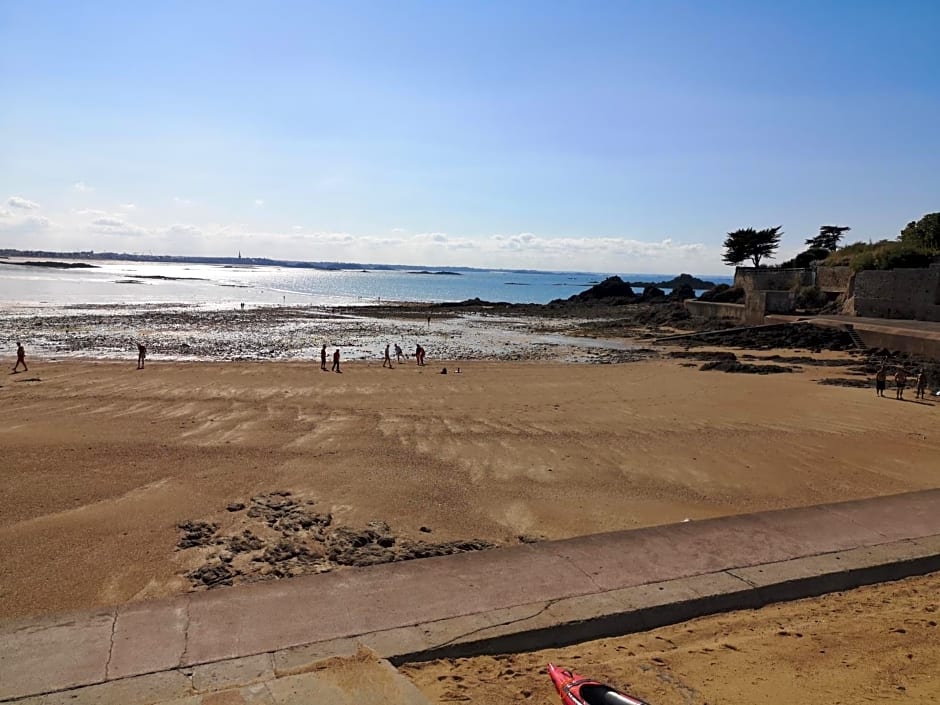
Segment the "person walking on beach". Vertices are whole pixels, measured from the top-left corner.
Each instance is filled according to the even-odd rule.
[[[886,386],[887,369],[884,363],[882,363],[875,376],[876,388],[876,394],[880,397],[884,397],[884,393]]]
[[[402,362],[403,356],[403,352],[399,344],[395,343],[394,347],[396,355],[396,359],[399,364]]]
[[[894,379],[896,386],[896,399],[903,400],[903,394],[907,380],[907,373],[903,368],[899,368],[895,374]]]
[[[333,360],[331,370],[338,373],[341,373],[340,364],[340,351],[337,347],[333,354]]]
[[[387,366],[390,369],[392,369],[392,365],[390,357],[390,346],[388,343],[385,347],[384,354],[383,368]]]
[[[17,341],[17,358],[16,363],[13,369],[14,373],[18,372],[18,367],[22,364],[24,371],[29,371],[25,361],[25,349],[20,341]]]
[[[918,374],[916,381],[916,391],[915,398],[924,399],[927,385],[927,379],[925,371],[921,369]]]
[[[428,316],[427,319],[427,324],[428,328],[430,328],[431,322],[431,316]]]
[[[320,354],[321,364],[321,370],[326,371],[327,346],[323,343]]]
[[[146,346],[142,343],[138,342],[137,344],[138,352],[137,369],[143,369],[146,356]]]
[[[422,366],[424,365],[425,352],[422,346],[419,343],[416,347],[415,354],[417,365]]]

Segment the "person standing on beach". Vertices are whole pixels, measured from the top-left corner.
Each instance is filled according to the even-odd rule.
[[[143,369],[146,356],[146,346],[142,343],[138,342],[137,344],[138,352],[137,369]]]
[[[29,371],[25,361],[25,349],[20,341],[17,341],[17,360],[13,370],[14,373],[18,371],[19,366],[22,364],[24,371]]]
[[[876,387],[876,392],[877,396],[884,397],[884,393],[886,385],[887,368],[883,363],[878,370],[875,377]]]
[[[916,392],[915,397],[921,399],[925,398],[927,379],[925,371],[921,369],[918,374],[916,381]]]
[[[425,352],[422,346],[419,343],[416,347],[415,354],[417,365],[422,366],[424,365]]]
[[[402,362],[403,356],[403,352],[399,344],[395,343],[394,347],[396,355],[396,359],[399,364]]]
[[[388,343],[385,347],[384,354],[383,368],[387,366],[390,369],[392,369],[392,365],[390,357],[390,346]]]
[[[334,352],[332,366],[331,370],[338,373],[341,373],[340,366],[340,350],[337,348]]]
[[[323,344],[320,355],[321,361],[321,370],[326,372],[327,368],[326,367],[327,349],[325,344]]]
[[[427,324],[428,328],[430,328],[431,322],[431,316],[428,316],[427,319]]]
[[[907,380],[907,373],[903,368],[899,368],[894,377],[894,379],[896,386],[896,399],[903,400],[903,394]]]

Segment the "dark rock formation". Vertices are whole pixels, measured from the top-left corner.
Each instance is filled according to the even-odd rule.
[[[183,531],[183,536],[178,540],[177,549],[184,549],[199,546],[206,546],[211,544],[215,533],[219,528],[217,524],[198,521],[187,521],[177,525],[177,528]]]
[[[632,287],[618,276],[612,276],[591,287],[583,292],[569,297],[566,301],[581,303],[596,301],[603,301],[607,303],[616,303],[620,302],[627,303],[633,302],[637,297]]]
[[[699,369],[703,371],[715,370],[729,373],[764,374],[786,373],[793,372],[795,368],[778,365],[757,365],[729,360],[720,360],[704,363]]]

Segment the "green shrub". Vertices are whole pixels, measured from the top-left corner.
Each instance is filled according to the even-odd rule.
[[[822,264],[829,266],[849,266],[856,272],[872,269],[882,270],[906,268],[923,268],[929,266],[936,257],[934,252],[926,248],[914,246],[894,240],[882,240],[875,243],[855,243],[830,254]]]
[[[796,292],[795,305],[797,309],[810,310],[815,310],[823,307],[827,302],[827,296],[818,287],[812,286],[804,286],[798,288]]]

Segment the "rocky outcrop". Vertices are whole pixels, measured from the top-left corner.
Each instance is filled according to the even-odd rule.
[[[315,500],[299,500],[288,491],[277,491],[252,497],[248,503],[233,502],[225,508],[232,514],[240,514],[236,527],[221,531],[219,524],[203,521],[188,521],[177,525],[182,533],[176,548],[201,551],[201,564],[185,573],[194,589],[207,589],[225,585],[326,572],[345,566],[358,567],[495,548],[495,543],[477,539],[433,542],[397,535],[385,521],[371,521],[365,527],[333,526],[332,514],[313,511]],[[422,534],[433,533],[429,527],[423,525],[418,531]]]

